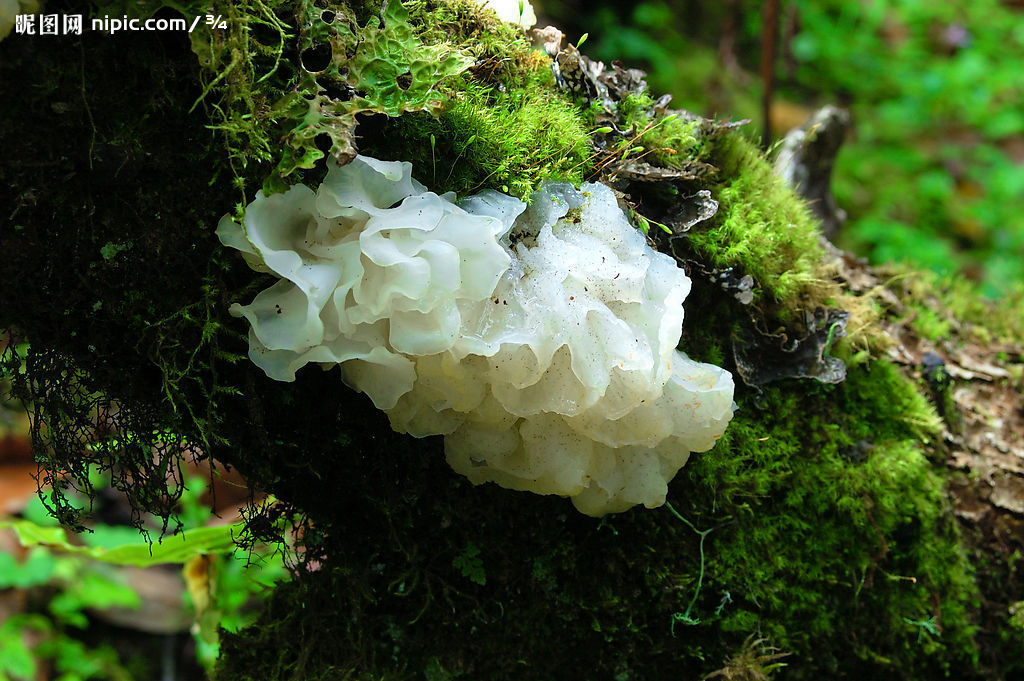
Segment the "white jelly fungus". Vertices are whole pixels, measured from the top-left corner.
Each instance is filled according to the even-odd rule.
[[[519,25],[527,31],[537,23],[536,14],[529,0],[478,0],[479,4],[494,11],[503,21]]]
[[[29,23],[33,34],[30,38],[35,39],[35,35],[39,30],[35,23],[41,19],[35,14],[39,11],[40,5],[39,0],[0,0],[0,41],[7,37],[16,26],[18,15],[24,15]]]
[[[508,488],[569,496],[580,511],[597,516],[643,504],[651,508],[664,503],[668,483],[693,451],[707,451],[722,434],[732,414],[733,377],[721,368],[692,361],[677,349],[690,281],[670,257],[652,250],[629,222],[606,186],[549,184],[531,198],[531,206],[491,190],[454,204],[452,195],[437,196],[411,178],[411,165],[359,157],[344,167],[333,167],[316,193],[300,184],[281,195],[259,196],[247,207],[244,228],[226,216],[217,229],[223,243],[242,251],[250,266],[281,278],[247,305],[233,305],[232,312],[250,322],[250,358],[273,379],[291,381],[304,364],[341,365],[344,380],[388,413],[393,428],[415,436],[444,435],[448,463],[476,484],[491,481]]]

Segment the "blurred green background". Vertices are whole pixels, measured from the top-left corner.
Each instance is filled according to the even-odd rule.
[[[999,296],[1024,280],[1024,1],[979,0],[944,2],[925,0],[780,0],[772,125],[776,138],[803,122],[816,107],[837,103],[850,109],[854,127],[839,156],[833,177],[833,194],[849,217],[838,244],[878,262],[896,261],[978,281],[989,296]],[[589,33],[584,51],[594,58],[644,68],[653,92],[674,94],[673,105],[711,116],[751,119],[749,134],[758,137],[762,126],[760,64],[764,1],[645,0],[634,4],[603,0],[538,0],[538,14],[564,30],[570,41]]]

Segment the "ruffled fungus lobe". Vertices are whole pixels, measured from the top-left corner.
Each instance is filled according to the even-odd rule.
[[[537,22],[535,11],[529,0],[482,0],[478,3],[493,11],[504,21],[519,25],[525,30],[532,28]]]
[[[241,250],[252,268],[282,277],[248,305],[231,308],[250,322],[250,358],[273,379],[290,381],[304,364],[341,365],[344,380],[388,413],[394,429],[419,437],[444,434],[448,463],[476,484],[491,481],[508,488],[569,496],[580,511],[597,516],[643,504],[651,508],[664,503],[668,483],[693,451],[707,451],[723,433],[732,413],[732,375],[716,366],[694,362],[677,350],[689,280],[668,256],[653,251],[628,221],[607,186],[549,184],[534,196],[530,207],[498,192],[486,191],[455,205],[453,196],[430,193],[411,177],[411,165],[358,157],[350,165],[332,168],[316,193],[301,184],[270,198],[260,194],[247,209],[244,228],[225,216],[217,230],[224,244]]]

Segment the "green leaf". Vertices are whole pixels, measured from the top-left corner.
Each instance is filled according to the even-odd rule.
[[[25,616],[14,616],[0,627],[0,678],[27,679],[36,679],[36,660],[31,650],[26,646],[23,636],[23,629],[27,626],[32,626],[33,622]]]
[[[19,563],[11,553],[0,553],[0,589],[9,588],[24,588],[44,584],[49,581],[54,571],[55,559],[44,549],[37,547],[32,550],[24,562]]]
[[[481,552],[478,546],[472,543],[467,543],[462,553],[454,558],[452,562],[453,567],[459,570],[462,575],[473,582],[482,586],[486,584],[486,577],[482,559],[480,557]]]
[[[107,242],[100,250],[102,256],[104,260],[110,260],[114,258],[123,251],[127,250],[131,246],[128,244],[124,244],[112,242]]]
[[[110,566],[94,566],[81,572],[68,585],[66,589],[55,596],[48,606],[57,619],[80,628],[87,628],[88,621],[83,612],[88,608],[104,609],[112,607],[135,609],[140,608],[141,602],[139,594],[119,577]]]
[[[66,552],[85,556],[107,563],[140,567],[170,563],[184,563],[190,558],[200,554],[227,553],[235,549],[234,536],[242,530],[241,524],[193,529],[179,535],[164,538],[157,543],[150,544],[140,535],[137,543],[127,544],[114,547],[82,546],[71,543],[64,529],[59,527],[47,528],[25,520],[0,522],[0,528],[10,528],[14,530],[21,544],[26,547],[40,545]]]

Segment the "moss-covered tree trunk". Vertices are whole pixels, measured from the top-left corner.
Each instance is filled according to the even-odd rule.
[[[182,456],[236,468],[280,501],[253,514],[251,541],[272,538],[289,518],[301,529],[293,579],[277,587],[257,624],[224,640],[221,679],[650,679],[759,676],[786,662],[781,678],[998,679],[1020,674],[1024,641],[1024,588],[1014,576],[1022,540],[1021,309],[995,309],[966,286],[908,273],[880,273],[821,246],[815,221],[738,129],[670,110],[632,70],[598,68],[550,33],[536,37],[536,50],[522,31],[465,0],[318,3],[279,0],[214,5],[228,21],[223,31],[67,35],[47,42],[15,34],[0,42],[0,186],[12,187],[0,225],[0,325],[28,344],[10,343],[3,356],[5,371],[33,413],[33,440],[54,513],[72,527],[82,520],[68,486],[89,489],[89,467],[101,467],[140,512],[168,516],[178,495]],[[239,214],[256,193],[321,182],[328,164],[349,161],[357,151],[383,159],[412,161],[416,178],[432,190],[471,194],[487,188],[525,198],[545,180],[600,181],[614,187],[629,218],[693,278],[680,347],[693,358],[726,367],[737,377],[736,414],[717,447],[694,456],[669,487],[669,505],[590,519],[561,498],[472,485],[446,466],[441,437],[418,440],[392,432],[386,416],[331,372],[305,369],[292,384],[272,380],[248,360],[247,324],[227,311],[273,282],[220,244],[213,230],[224,214]],[[129,11],[159,17],[206,15],[208,7],[153,2]],[[55,1],[46,12],[85,12]]]

